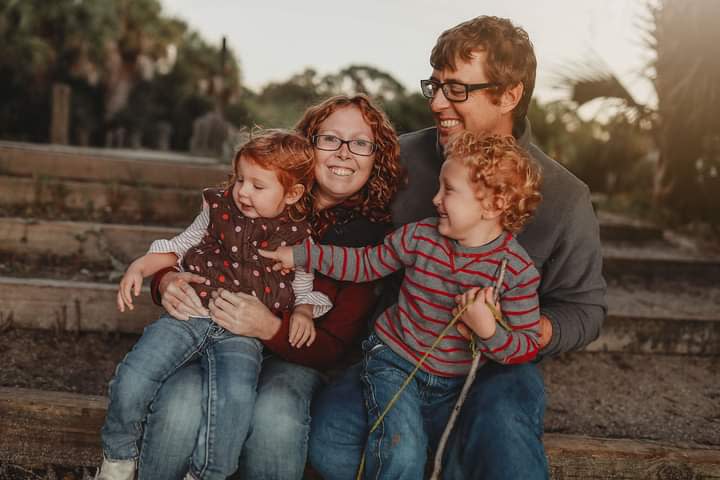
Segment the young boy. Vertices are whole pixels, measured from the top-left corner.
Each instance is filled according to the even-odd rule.
[[[458,309],[468,307],[461,318],[462,322],[477,335],[483,359],[509,364],[531,361],[538,352],[539,309],[536,291],[540,277],[527,253],[515,240],[514,235],[530,217],[540,200],[538,190],[540,177],[536,167],[511,136],[492,136],[481,138],[464,131],[450,142],[440,176],[440,188],[433,200],[439,216],[406,225],[388,236],[382,245],[372,248],[354,249],[306,244],[293,247],[281,247],[273,253],[260,251],[262,255],[279,260],[285,268],[304,266],[341,280],[370,281],[405,267],[405,274],[398,301],[379,317],[370,336],[363,344],[365,355],[362,375],[369,424],[373,424],[408,375]],[[465,336],[450,334],[444,337],[422,366],[420,371],[384,419],[382,425],[369,436],[366,446],[366,476],[374,478],[422,478],[429,438],[438,438],[457,398],[472,360],[469,344]],[[491,303],[496,270],[504,257],[508,263],[498,306],[512,330],[507,331],[499,327],[486,303]]]

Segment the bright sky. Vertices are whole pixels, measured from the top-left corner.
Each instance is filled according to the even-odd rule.
[[[166,13],[182,18],[209,41],[219,44],[223,35],[227,36],[229,44],[239,57],[245,84],[256,90],[270,81],[282,81],[310,66],[322,74],[335,72],[351,64],[369,64],[388,72],[410,89],[419,90],[419,80],[430,75],[429,55],[437,37],[442,31],[467,19],[483,14],[507,17],[527,30],[535,47],[538,63],[537,95],[542,101],[564,95],[553,88],[553,77],[569,65],[589,61],[607,64],[640,101],[653,101],[651,90],[640,74],[651,57],[642,42],[642,26],[646,17],[645,0],[605,0],[601,2],[576,0],[366,0],[362,1],[328,0],[271,0],[249,1],[225,0],[162,0]]]

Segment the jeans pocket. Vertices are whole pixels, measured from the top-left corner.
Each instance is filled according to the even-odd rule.
[[[365,356],[373,355],[372,354],[387,346],[373,333],[369,335],[369,337],[362,342],[362,349]]]

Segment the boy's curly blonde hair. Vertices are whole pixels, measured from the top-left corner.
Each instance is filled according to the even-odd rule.
[[[457,160],[469,168],[470,181],[488,190],[491,196],[488,200],[496,207],[498,198],[503,200],[504,208],[500,218],[502,228],[516,234],[529,219],[537,207],[541,199],[539,189],[541,178],[539,168],[523,148],[518,145],[514,137],[498,135],[479,136],[469,132],[463,132],[451,138],[446,151],[448,159]],[[479,199],[483,194],[478,191]]]

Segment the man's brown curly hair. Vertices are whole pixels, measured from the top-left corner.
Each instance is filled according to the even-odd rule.
[[[500,97],[505,90],[521,82],[524,88],[522,97],[513,111],[513,123],[516,128],[522,126],[528,110],[535,84],[537,62],[532,44],[526,31],[522,28],[513,24],[510,20],[493,16],[480,16],[457,25],[443,32],[438,39],[431,53],[430,64],[434,69],[441,70],[448,68],[455,71],[458,59],[467,62],[472,60],[473,52],[480,51],[487,52],[484,68],[488,77],[486,81],[499,83],[500,87],[489,89],[488,93],[495,102],[499,102]]]
[[[472,183],[483,187],[489,191],[491,196],[488,200],[495,206],[495,201],[500,198],[504,200],[504,208],[500,218],[502,228],[516,234],[530,218],[541,200],[539,189],[541,180],[539,167],[517,143],[514,137],[497,135],[481,136],[465,131],[452,138],[447,147],[447,158],[459,161],[469,169],[469,176]],[[478,191],[478,197],[484,200],[482,191]]]
[[[374,141],[378,146],[371,175],[361,190],[347,199],[347,203],[358,213],[374,222],[387,222],[391,221],[390,203],[405,177],[399,162],[399,143],[397,135],[386,115],[365,95],[359,94],[352,96],[340,95],[331,97],[318,104],[307,109],[295,127],[299,133],[309,139],[318,132],[321,124],[333,113],[343,108],[354,107],[359,109],[364,119],[373,131]],[[314,211],[311,195],[307,195],[301,201],[305,202],[308,211]],[[315,214],[328,215],[330,208]]]
[[[300,184],[305,188],[304,198],[311,191],[314,180],[314,150],[307,138],[295,132],[281,129],[266,129],[253,132],[250,139],[238,149],[233,160],[233,170],[227,188],[231,188],[238,178],[238,167],[241,157],[247,161],[253,162],[265,169],[274,170],[286,194],[293,185]],[[288,208],[288,212],[292,219],[298,221],[306,218],[309,213],[304,202],[301,200],[292,204]]]

